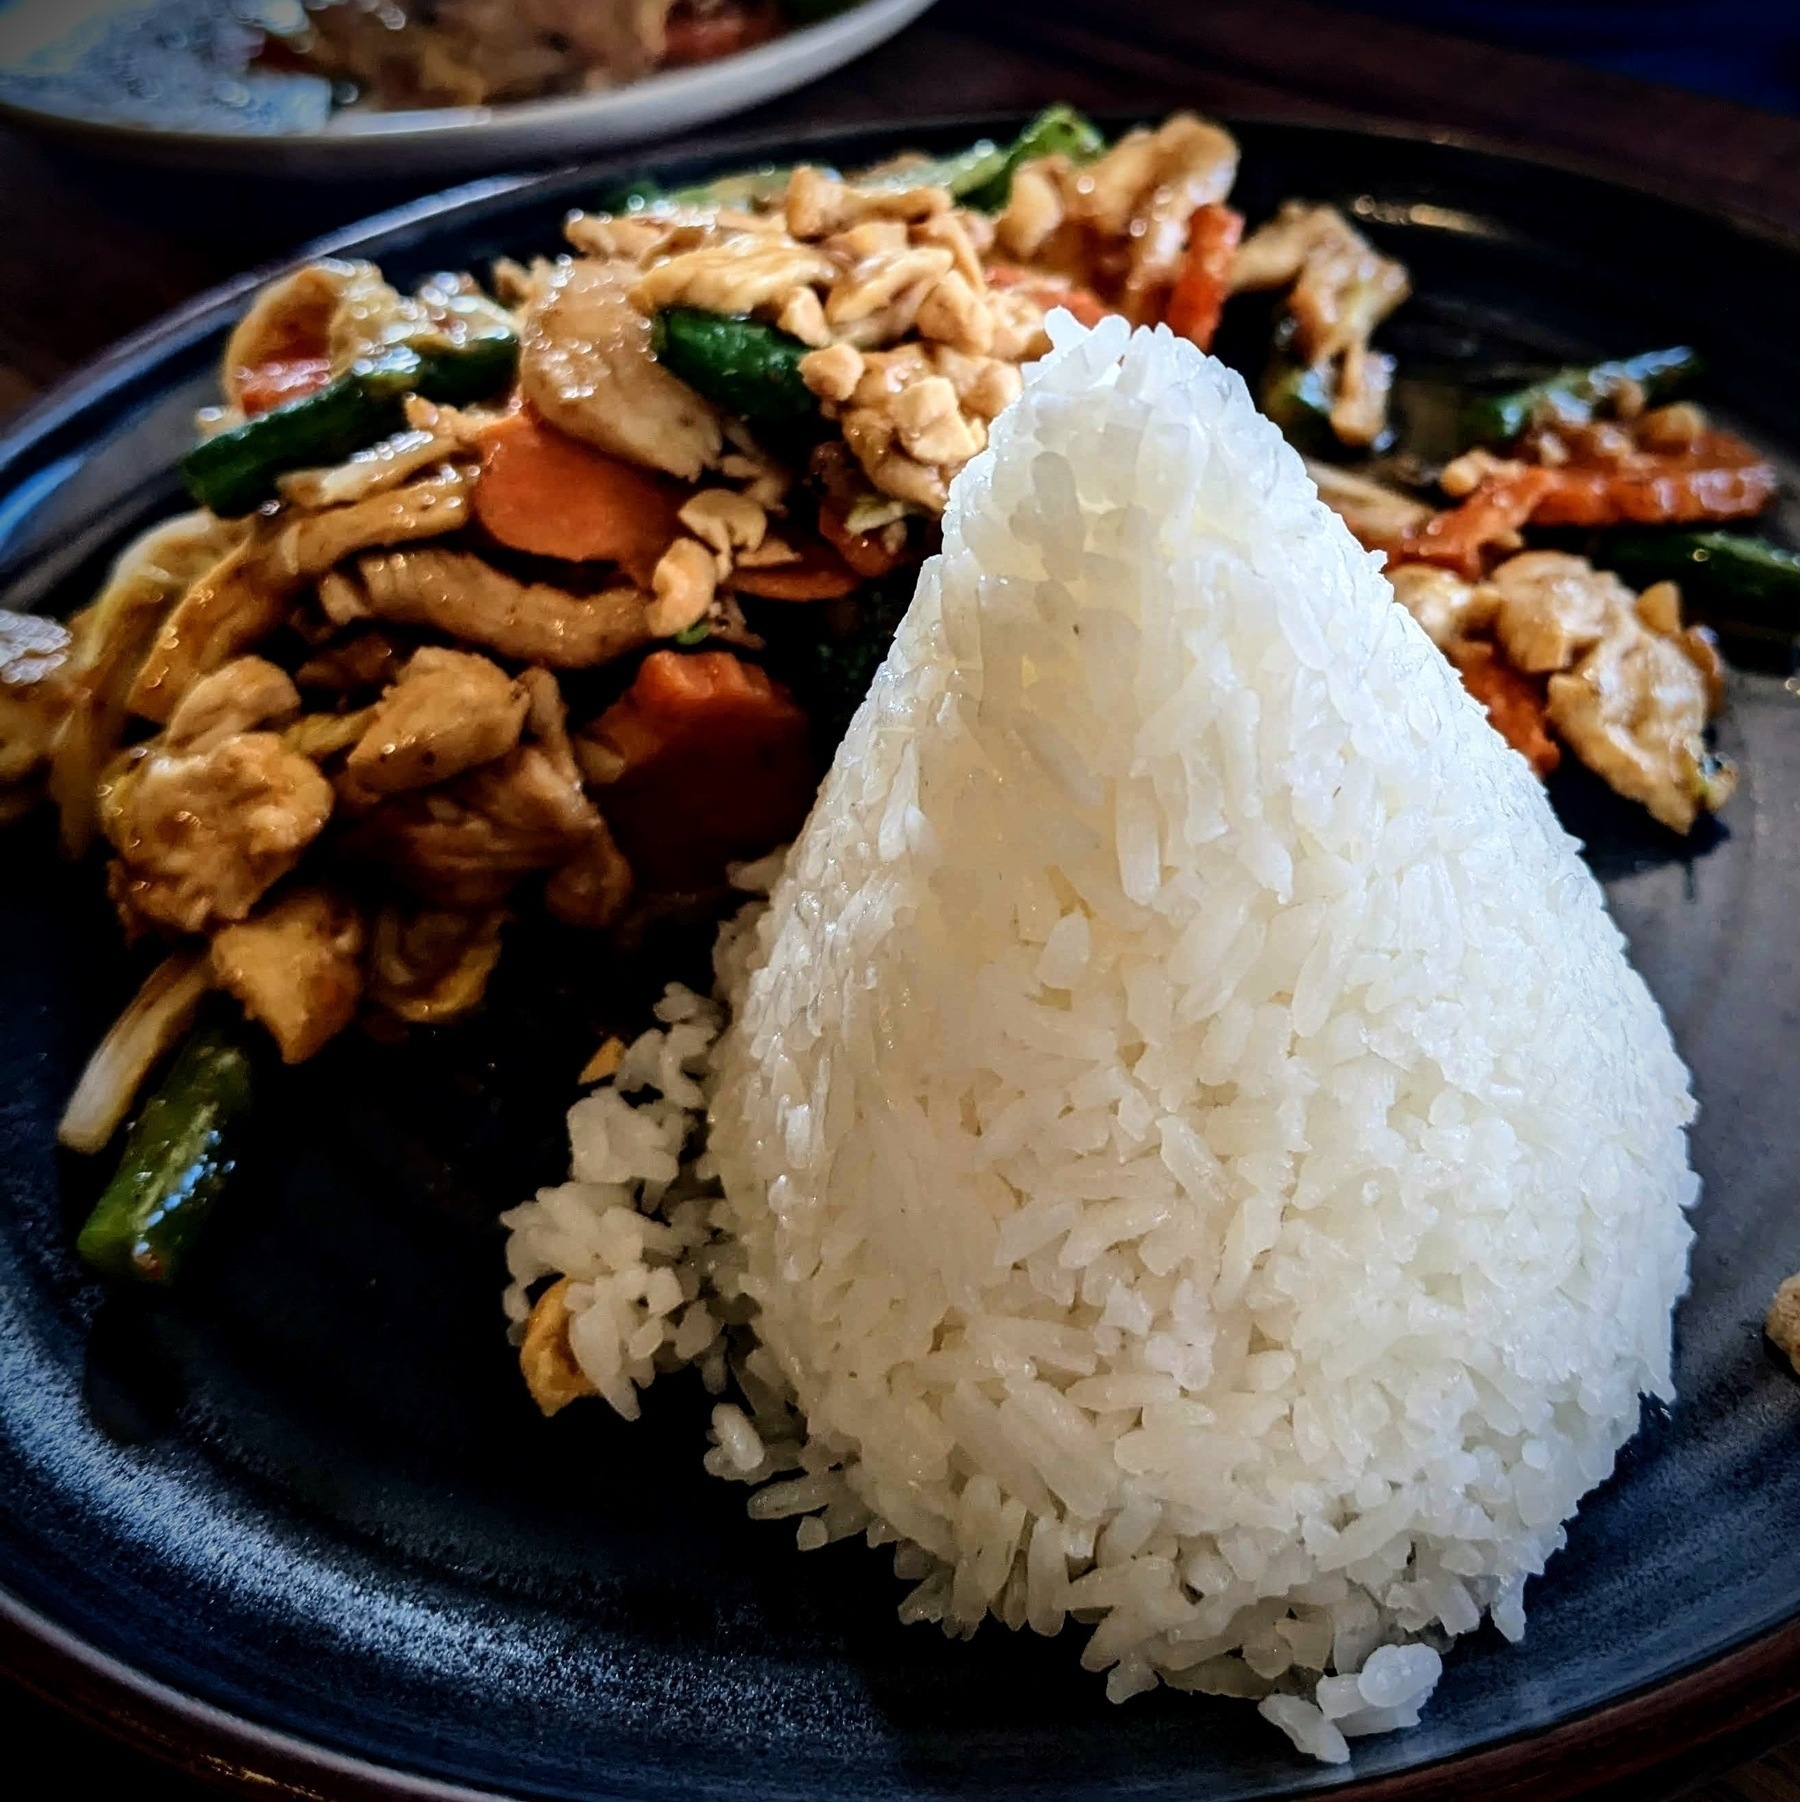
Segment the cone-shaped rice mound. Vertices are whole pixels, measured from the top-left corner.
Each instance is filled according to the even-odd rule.
[[[956,488],[937,557],[775,893],[721,1058],[711,1137],[763,1349],[806,1417],[814,1476],[832,1466],[926,1574],[907,1611],[964,1630],[988,1613],[1051,1632],[1070,1614],[1098,1622],[1083,1656],[1120,1697],[1156,1682],[1253,1697],[1307,1749],[1338,1759],[1350,1734],[1409,1723],[1438,1673],[1437,1647],[1490,1613],[1507,1635],[1523,1631],[1522,1590],[1638,1422],[1640,1393],[1669,1396],[1671,1307],[1686,1283],[1689,1091],[1664,1023],[1545,797],[1332,514],[1234,373],[1167,335],[1060,321],[1057,346]]]

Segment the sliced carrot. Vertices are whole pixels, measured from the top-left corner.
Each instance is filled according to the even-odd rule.
[[[794,602],[806,602],[833,599],[848,595],[860,585],[860,576],[828,545],[818,540],[789,540],[798,555],[796,561],[759,567],[735,567],[730,580],[738,593],[758,598]]]
[[[686,891],[715,886],[731,861],[758,857],[794,836],[810,808],[818,782],[805,713],[762,669],[721,650],[686,655],[660,650],[646,658],[630,689],[587,730],[622,761],[619,776],[595,790],[595,798],[640,886],[652,892]]]
[[[1537,508],[1554,484],[1555,471],[1522,464],[1504,466],[1491,474],[1457,507],[1435,514],[1407,534],[1392,550],[1391,561],[1426,562],[1448,567],[1474,581],[1484,573],[1485,553],[1492,548],[1508,548],[1520,528],[1534,517]]]
[[[316,392],[327,385],[332,377],[332,365],[329,356],[295,356],[270,360],[254,368],[241,370],[236,374],[240,405],[247,418],[254,418],[279,406]]]
[[[885,540],[889,535],[887,531],[858,533],[850,531],[843,519],[828,502],[819,507],[818,522],[820,534],[856,575],[871,579],[886,575],[905,559],[908,546],[904,529],[891,533],[897,548],[890,548]]]
[[[481,432],[482,471],[473,495],[475,516],[494,539],[516,550],[572,561],[618,563],[637,584],[648,588],[655,565],[680,531],[678,513],[684,495],[672,484],[556,431],[529,412],[520,411],[494,421]]]
[[[1219,202],[1198,207],[1190,218],[1188,247],[1163,319],[1171,331],[1208,350],[1218,326],[1228,292],[1233,259],[1245,225],[1243,215]]]
[[[1532,514],[1533,523],[1549,526],[1601,526],[1624,522],[1645,524],[1684,523],[1755,516],[1773,496],[1778,482],[1773,466],[1743,440],[1724,432],[1705,432],[1692,447],[1676,452],[1635,451],[1613,464],[1567,464],[1552,471],[1554,480]]]
[[[1541,778],[1555,770],[1560,762],[1560,747],[1547,735],[1547,680],[1523,674],[1502,659],[1493,645],[1476,640],[1453,645],[1448,654],[1470,695],[1485,707],[1490,722],[1509,745],[1522,754]]]

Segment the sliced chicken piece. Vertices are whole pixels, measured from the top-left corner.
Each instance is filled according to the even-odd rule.
[[[434,647],[421,648],[376,705],[372,722],[350,753],[346,765],[347,779],[361,798],[374,798],[441,782],[506,754],[517,745],[528,707],[525,688],[484,656]]]
[[[1465,581],[1452,571],[1428,564],[1401,564],[1386,571],[1398,602],[1403,605],[1440,649],[1445,649],[1491,624],[1496,600],[1492,589]]]
[[[1709,706],[1706,675],[1675,640],[1646,631],[1633,617],[1616,623],[1571,673],[1552,675],[1548,686],[1550,723],[1575,754],[1618,793],[1641,802],[1660,823],[1679,833],[1689,833],[1701,808],[1721,807],[1735,786],[1735,772],[1707,754],[1703,734]]]
[[[622,917],[633,888],[632,870],[603,821],[575,855],[554,872],[545,887],[545,904],[552,915],[570,925],[595,931],[611,927]]]
[[[583,849],[596,830],[597,815],[581,790],[540,745],[523,745],[498,761],[466,774],[445,786],[388,800],[355,826],[345,840],[346,850],[387,867],[404,887],[432,905],[463,912],[495,907],[529,872],[558,868]]]
[[[437,630],[517,661],[560,669],[595,668],[651,641],[645,615],[649,598],[635,588],[615,587],[590,597],[579,597],[541,583],[525,584],[466,553],[434,549],[402,552],[362,559],[359,569],[369,610],[385,620]]]
[[[1233,293],[1289,287],[1299,276],[1314,248],[1335,231],[1336,209],[1297,200],[1283,202],[1276,215],[1245,238],[1237,249],[1229,283]]]
[[[126,768],[103,783],[100,800],[101,827],[119,854],[109,870],[109,889],[129,928],[148,922],[177,932],[195,933],[245,918],[268,888],[288,872],[323,828],[332,809],[332,788],[312,762],[287,748],[274,732],[254,731],[230,736],[204,750],[168,750],[153,743],[132,754]]]
[[[661,260],[641,275],[629,292],[632,306],[647,316],[669,306],[688,306],[723,314],[745,314],[779,309],[797,289],[831,284],[841,273],[831,259],[812,247],[766,233],[744,233]]]
[[[473,472],[446,465],[423,480],[343,506],[288,521],[276,532],[269,559],[278,577],[292,586],[321,576],[352,555],[376,546],[394,545],[440,536],[460,528],[468,519]]]
[[[1568,670],[1623,619],[1634,616],[1633,593],[1611,572],[1597,570],[1584,558],[1555,551],[1527,551],[1500,564],[1487,579],[1498,599],[1494,619],[1495,633],[1509,660],[1519,669],[1535,674]]]
[[[0,787],[16,784],[35,774],[47,760],[68,706],[73,642],[69,630],[59,622],[41,616],[0,610]]]
[[[193,684],[173,711],[159,743],[163,750],[199,753],[210,750],[228,738],[266,724],[285,723],[300,711],[300,696],[292,680],[277,666],[259,657],[241,657],[230,662]]]
[[[523,321],[520,379],[524,395],[549,422],[571,435],[626,460],[692,481],[719,459],[724,441],[719,417],[708,403],[660,365],[651,352],[651,321],[631,305],[628,295],[639,274],[630,262],[577,261],[555,268],[541,280]]]
[[[439,1024],[467,1013],[478,1004],[501,953],[501,930],[508,917],[502,910],[469,913],[389,904],[376,917],[369,966],[369,1001],[398,1018],[416,1024]]]
[[[1306,468],[1323,502],[1342,519],[1366,549],[1389,550],[1425,524],[1437,510],[1428,504],[1383,484],[1328,463],[1307,458]]]
[[[354,455],[347,462],[328,468],[295,471],[278,478],[277,486],[283,501],[310,510],[349,505],[389,491],[419,472],[453,457],[461,448],[456,438],[446,433],[408,429]]]
[[[363,921],[355,906],[328,888],[306,887],[292,891],[240,923],[217,932],[209,950],[214,977],[273,1035],[285,1063],[302,1063],[352,1021],[362,993]]]
[[[164,619],[131,687],[128,704],[133,712],[159,723],[166,722],[178,701],[196,681],[265,638],[280,625],[301,582],[277,569],[271,557],[267,529],[259,527],[192,583]]]

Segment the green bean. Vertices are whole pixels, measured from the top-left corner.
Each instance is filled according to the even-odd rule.
[[[1615,398],[1628,384],[1640,387],[1649,399],[1662,399],[1699,373],[1702,361],[1694,350],[1681,346],[1644,353],[1631,358],[1560,370],[1540,381],[1506,393],[1473,397],[1462,410],[1459,435],[1462,447],[1507,445],[1519,437],[1535,419],[1544,415],[1575,424],[1591,419],[1596,408]]]
[[[754,320],[685,308],[670,308],[656,315],[652,344],[658,360],[701,395],[752,425],[788,435],[818,430],[821,424],[817,401],[799,375],[799,364],[809,348],[791,334]]]
[[[459,343],[401,344],[358,363],[322,388],[203,441],[185,456],[181,469],[193,497],[223,519],[251,513],[275,496],[277,477],[294,470],[335,465],[402,428],[405,398],[409,393],[454,406],[485,398],[510,384],[517,369],[519,342],[511,332],[489,331]]]
[[[250,1057],[236,1038],[218,1028],[202,1028],[189,1038],[130,1131],[118,1168],[78,1236],[77,1248],[84,1261],[105,1277],[162,1285],[172,1282],[237,1166],[252,1096]]]

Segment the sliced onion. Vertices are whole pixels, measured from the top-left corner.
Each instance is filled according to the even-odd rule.
[[[138,1090],[151,1069],[187,1033],[211,981],[210,963],[203,953],[179,952],[170,955],[154,970],[93,1053],[68,1104],[57,1131],[61,1144],[76,1152],[91,1154],[103,1148],[130,1110]]]

